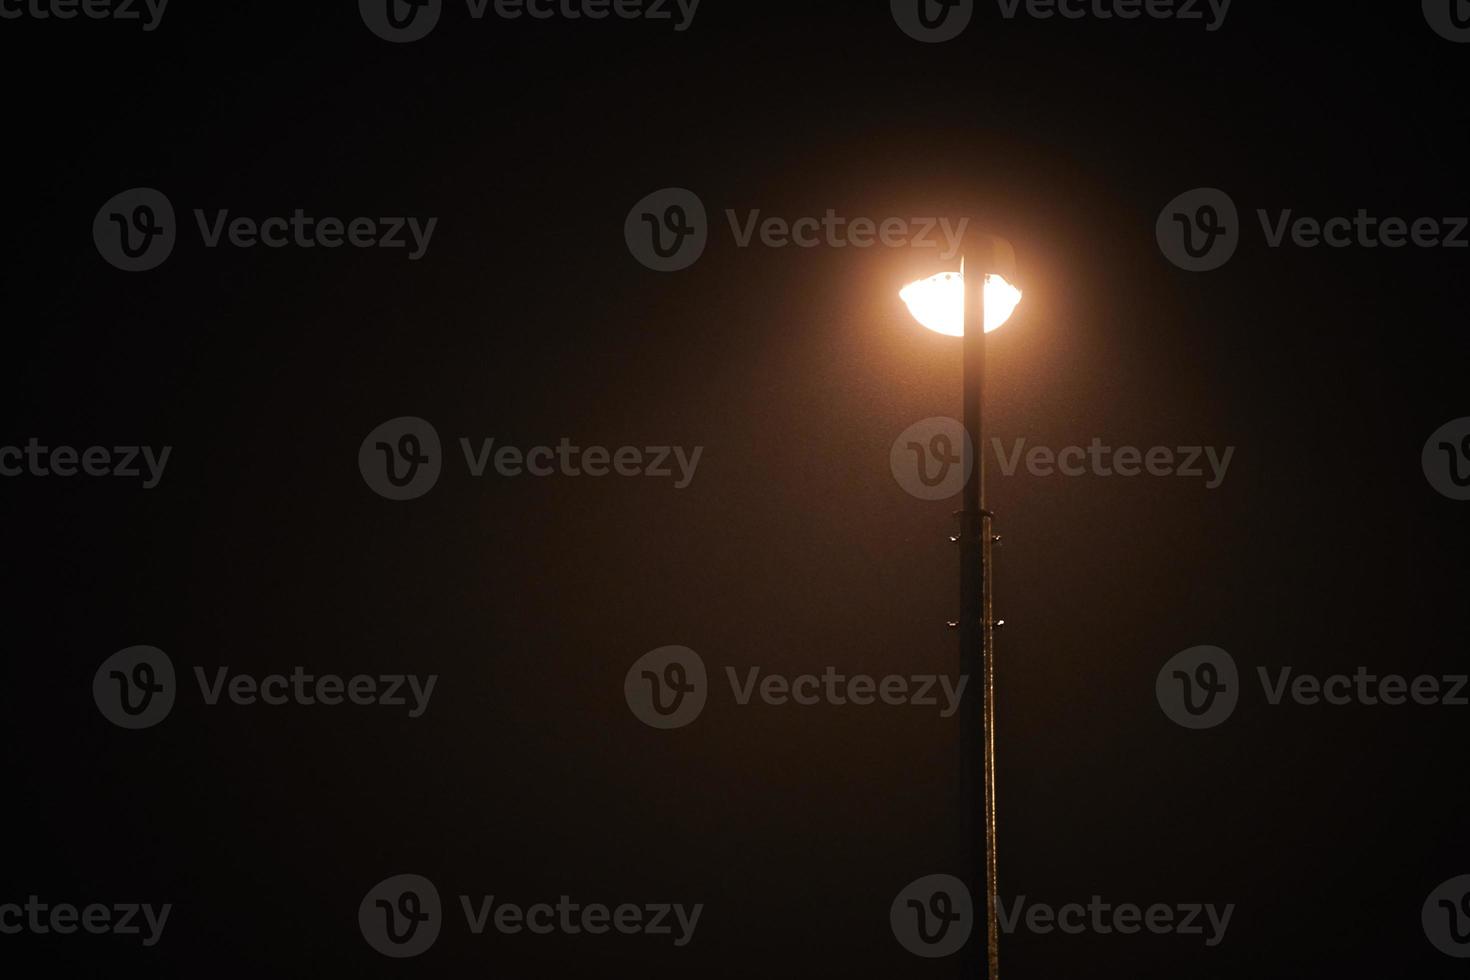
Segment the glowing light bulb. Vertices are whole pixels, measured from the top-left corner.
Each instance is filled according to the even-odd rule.
[[[950,336],[964,336],[964,277],[963,272],[944,272],[909,284],[899,294],[915,319],[926,328]],[[997,273],[985,276],[985,332],[994,331],[1007,321],[1022,298],[1022,292]]]

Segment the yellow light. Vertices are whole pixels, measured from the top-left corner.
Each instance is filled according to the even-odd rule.
[[[908,285],[899,294],[916,320],[927,329],[950,336],[964,336],[964,272],[943,272]],[[998,274],[989,274],[985,281],[985,332],[994,331],[1007,321],[1022,298],[1022,292]]]

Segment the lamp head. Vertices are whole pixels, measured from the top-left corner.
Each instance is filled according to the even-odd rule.
[[[963,336],[965,312],[965,275],[962,264],[961,272],[945,272],[911,283],[900,292],[900,296],[915,319],[926,328],[950,336]],[[984,276],[985,333],[996,330],[1009,319],[1022,297],[1022,292],[1000,275],[992,273]]]

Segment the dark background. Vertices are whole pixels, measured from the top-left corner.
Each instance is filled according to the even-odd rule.
[[[173,445],[163,484],[28,478],[0,480],[6,635],[1,704],[7,838],[0,901],[174,903],[162,944],[149,950],[121,937],[0,937],[0,962],[32,970],[189,976],[957,976],[958,962],[916,960],[890,934],[888,903],[914,877],[963,868],[956,725],[919,708],[733,706],[723,666],[778,672],[954,672],[952,503],[916,501],[889,474],[889,444],[918,419],[959,413],[959,342],[917,328],[895,297],[934,257],[902,250],[734,248],[723,209],[787,216],[968,215],[1016,243],[1026,304],[990,346],[989,423],[1007,443],[1237,446],[1221,489],[1194,480],[990,477],[998,531],[1001,892],[1039,902],[1236,903],[1226,942],[1210,950],[1200,937],[1016,935],[1002,945],[1008,976],[1461,975],[1423,936],[1418,910],[1431,888],[1470,869],[1463,826],[1465,708],[1267,707],[1253,678],[1257,665],[1317,672],[1463,673],[1466,509],[1431,490],[1418,459],[1428,434],[1465,409],[1464,250],[1267,249],[1253,213],[1463,215],[1469,52],[1434,35],[1416,5],[1235,3],[1218,33],[1197,22],[1002,21],[991,4],[958,41],[922,46],[898,31],[885,4],[704,1],[689,32],[650,22],[471,22],[455,3],[428,40],[391,46],[366,31],[353,4],[174,4],[156,32],[112,23],[0,21],[8,190],[0,444]],[[457,914],[459,893],[518,901],[705,903],[692,946],[649,937],[469,936]],[[265,672],[439,673],[430,711],[201,706],[191,668]],[[194,207],[246,215],[439,216],[425,260],[396,251],[204,250],[191,226]],[[517,444],[706,446],[692,487],[651,480],[470,479],[456,453],[459,436]],[[400,871],[427,875],[451,908],[440,942],[417,961],[384,960],[358,934],[355,909],[369,886]],[[692,646],[718,676],[709,707],[689,729],[658,733],[635,720],[620,693],[629,664],[666,643]],[[1154,242],[1154,218],[1174,195],[1201,185],[1226,189],[1248,225],[1240,252],[1219,272],[1195,275],[1169,265]],[[1158,710],[1153,679],[1166,658],[1198,643],[1225,647],[1249,678],[1239,710],[1218,730],[1185,732]],[[167,650],[186,686],[168,721],[140,733],[113,728],[91,703],[91,677],[106,655],[136,643]],[[140,184],[164,190],[189,226],[161,269],[129,276],[99,258],[89,227],[104,200]],[[712,213],[711,247],[691,270],[661,276],[632,260],[621,227],[634,201],[665,185],[694,189]],[[397,505],[370,492],[355,465],[364,434],[400,414],[432,420],[450,452],[437,489]]]

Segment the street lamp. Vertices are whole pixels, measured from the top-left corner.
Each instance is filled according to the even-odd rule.
[[[968,288],[963,257],[960,273],[944,272],[907,285],[899,294],[916,320],[931,331],[962,338],[963,382],[963,422],[972,458],[964,482],[958,539],[960,554],[960,675],[981,681],[979,699],[972,695],[961,707],[962,799],[966,811],[982,817],[983,860],[977,852],[971,879],[985,894],[985,914],[980,934],[985,947],[988,980],[998,980],[998,918],[994,740],[994,627],[990,571],[993,536],[992,515],[985,507],[982,395],[986,334],[1006,323],[1023,296],[997,270],[1014,266],[1014,252],[1004,240],[975,236],[966,246],[974,280],[983,281],[983,288]],[[978,960],[978,943],[970,945],[970,956]]]

